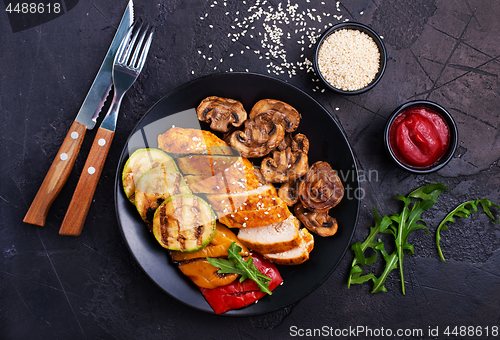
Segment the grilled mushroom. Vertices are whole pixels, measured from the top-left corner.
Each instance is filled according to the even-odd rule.
[[[293,206],[299,201],[298,194],[298,190],[299,182],[295,180],[294,181],[290,181],[282,184],[279,189],[278,191],[278,195],[289,207]]]
[[[264,159],[261,164],[261,171],[266,181],[273,183],[282,183],[294,180],[306,174],[308,166],[308,159],[307,154],[309,147],[309,142],[306,136],[302,134],[297,134],[294,138],[288,133],[278,147],[278,150],[273,151],[272,156]]]
[[[296,152],[292,152],[290,148],[283,151],[273,151],[272,157],[268,157],[263,160],[261,164],[261,171],[267,182],[274,183],[283,183],[303,176],[307,172],[308,162],[307,155],[300,151]]]
[[[299,199],[305,208],[313,212],[325,212],[337,205],[343,197],[344,193],[344,188],[340,179],[336,172],[331,167],[327,162],[319,161],[311,166],[299,187]]]
[[[230,124],[236,127],[241,126],[247,118],[247,113],[242,104],[238,101],[231,99],[214,96],[211,96],[204,99],[199,105],[197,109],[197,115],[199,120],[206,122],[210,122],[211,129],[221,132],[228,132]]]
[[[274,116],[274,119],[280,119],[283,126],[286,132],[292,132],[296,130],[301,120],[301,116],[299,112],[294,108],[288,104],[284,102],[278,100],[270,99],[264,99],[257,102],[253,107],[249,115],[250,119],[254,118],[260,115],[265,114]]]
[[[281,123],[281,119],[277,119],[269,114],[262,114],[245,121],[243,131],[239,130],[233,132],[226,141],[244,157],[249,158],[255,158],[264,156],[277,147],[282,141],[285,135],[285,130]]]
[[[299,133],[294,136],[290,134],[286,134],[285,137],[278,147],[278,150],[282,151],[289,147],[295,152],[299,150],[300,150],[304,153],[307,154],[309,150],[309,141],[307,137],[303,134]]]
[[[328,213],[328,211],[320,212],[314,212],[307,210],[300,202],[295,205],[294,210],[295,214],[308,230],[320,236],[325,237],[332,236],[337,232],[338,228],[338,224],[335,218],[331,217]]]

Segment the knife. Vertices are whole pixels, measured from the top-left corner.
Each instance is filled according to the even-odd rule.
[[[132,0],[130,0],[126,8],[116,33],[95,79],[84,101],[42,183],[28,211],[23,220],[23,222],[40,226],[44,226],[47,215],[50,207],[66,182],[71,172],[78,154],[87,129],[90,130],[95,126],[97,118],[105,102],[112,85],[112,69],[115,55],[121,42],[126,35],[133,22],[134,13]]]

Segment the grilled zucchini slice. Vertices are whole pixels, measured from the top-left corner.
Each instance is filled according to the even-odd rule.
[[[150,148],[143,148],[135,151],[129,158],[125,164],[122,174],[122,184],[127,197],[133,204],[135,201],[135,185],[144,173],[153,168],[163,165],[167,168],[173,171],[178,171],[176,163],[168,154],[161,150]]]
[[[139,180],[137,181],[135,191],[135,205],[141,217],[149,227],[151,225],[154,215],[155,210],[168,198],[173,195],[191,192],[182,175],[179,171],[174,171],[167,165],[161,165],[152,169],[151,169],[141,176]]]
[[[207,202],[195,195],[189,194],[180,194],[172,196],[163,202],[156,210],[153,221],[153,234],[162,247],[172,250],[188,252],[198,251],[207,245],[214,237],[216,230],[216,216],[214,212]]]

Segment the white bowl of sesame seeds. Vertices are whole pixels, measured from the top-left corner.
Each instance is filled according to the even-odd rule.
[[[385,70],[386,64],[386,52],[385,47],[380,36],[367,26],[359,23],[350,22],[346,22],[334,26],[325,32],[323,34],[317,44],[314,57],[314,66],[316,73],[326,86],[337,93],[346,94],[357,94],[365,92],[374,87],[381,78]]]

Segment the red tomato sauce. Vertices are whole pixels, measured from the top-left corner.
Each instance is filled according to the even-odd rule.
[[[450,141],[450,131],[448,126],[440,114],[428,108],[422,107],[411,107],[404,110],[395,118],[390,127],[389,132],[389,144],[396,157],[404,164],[411,167],[424,168],[431,166],[437,162],[447,151]]]

